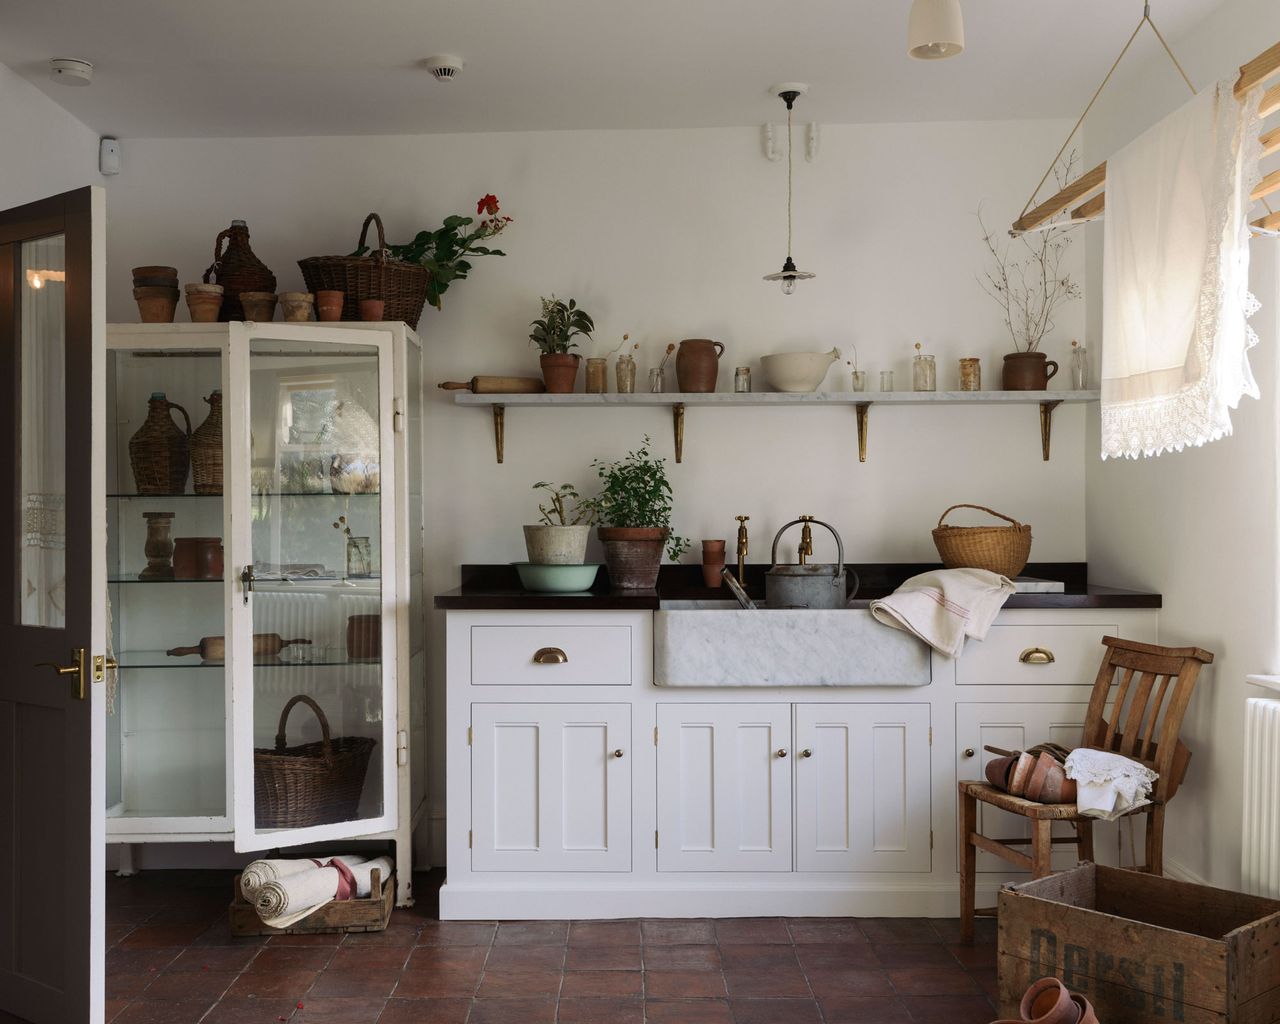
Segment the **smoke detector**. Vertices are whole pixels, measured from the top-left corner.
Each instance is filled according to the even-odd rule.
[[[82,87],[91,84],[94,68],[93,64],[86,60],[75,58],[54,58],[49,61],[50,72],[52,79],[64,85]]]
[[[437,81],[450,82],[460,75],[464,67],[464,63],[461,58],[450,55],[436,55],[426,59],[424,65]]]

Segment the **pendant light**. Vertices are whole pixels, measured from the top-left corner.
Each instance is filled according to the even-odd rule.
[[[765,281],[780,281],[783,294],[789,295],[794,292],[797,281],[811,279],[816,275],[798,270],[791,255],[793,150],[792,143],[792,111],[794,102],[799,96],[807,91],[807,85],[800,83],[787,83],[775,87],[772,91],[783,100],[787,108],[787,167],[788,171],[787,194],[787,254],[781,271],[764,276]]]
[[[962,14],[959,0],[913,0],[908,23],[908,54],[913,58],[925,60],[943,59],[957,55],[963,51],[965,45]]]

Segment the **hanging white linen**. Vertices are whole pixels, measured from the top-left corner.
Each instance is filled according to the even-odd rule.
[[[1103,351],[1101,388],[1102,458],[1152,456],[1214,441],[1231,433],[1230,414],[1244,394],[1259,397],[1246,354],[1258,339],[1246,320],[1258,307],[1248,290],[1250,192],[1259,179],[1259,89],[1240,101],[1234,97],[1232,79],[1206,89],[1108,160],[1103,283]]]

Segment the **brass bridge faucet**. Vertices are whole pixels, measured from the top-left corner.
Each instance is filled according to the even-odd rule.
[[[806,565],[806,558],[813,556],[813,548],[811,524],[815,517],[808,515],[803,515],[798,517],[802,524],[802,534],[798,549],[798,561],[800,565]]]
[[[738,582],[745,588],[746,584],[744,576],[746,556],[749,552],[749,544],[748,529],[746,525],[750,518],[749,516],[739,515],[735,517],[738,523],[736,549],[738,572]]]

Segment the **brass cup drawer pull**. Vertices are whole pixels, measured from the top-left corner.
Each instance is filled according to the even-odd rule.
[[[545,665],[566,664],[569,660],[567,654],[561,649],[557,647],[544,647],[536,651],[533,656],[533,663],[541,665]]]
[[[1052,651],[1042,647],[1030,647],[1021,652],[1018,659],[1022,664],[1037,665],[1052,664],[1056,660]]]

